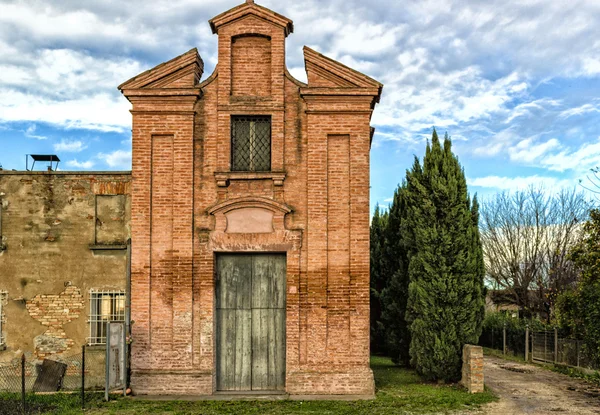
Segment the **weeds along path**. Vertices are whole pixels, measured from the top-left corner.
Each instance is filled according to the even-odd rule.
[[[499,396],[500,400],[485,407],[483,411],[486,415],[559,414],[600,414],[600,388],[578,379],[550,371],[534,365],[528,365],[486,356],[485,361],[485,384]]]

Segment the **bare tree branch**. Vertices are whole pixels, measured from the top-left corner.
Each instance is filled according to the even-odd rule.
[[[587,216],[590,206],[585,194],[574,189],[561,191],[551,196],[542,188],[531,187],[526,190],[512,193],[503,192],[482,204],[480,224],[488,281],[494,289],[502,290],[511,297],[524,315],[537,314],[548,315],[556,294],[575,282],[577,273],[567,256],[569,249],[578,241],[580,226]]]

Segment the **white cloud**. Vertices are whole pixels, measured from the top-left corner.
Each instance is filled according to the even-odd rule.
[[[528,164],[536,162],[543,156],[547,155],[550,151],[561,147],[560,142],[554,138],[542,143],[536,143],[534,138],[529,138],[519,142],[509,150],[509,156],[512,161],[522,162]]]
[[[69,141],[67,140],[61,140],[60,142],[53,145],[54,151],[59,152],[81,152],[88,147],[82,141],[78,140]]]
[[[123,150],[117,150],[110,153],[99,153],[98,158],[104,161],[109,167],[113,168],[117,168],[125,170],[131,169],[131,164],[132,152]]]
[[[118,100],[106,94],[99,94],[68,100],[62,100],[0,87],[0,121],[4,122],[27,121],[45,122],[65,128],[80,128],[107,132],[110,131],[123,132],[131,127],[131,115],[129,111],[130,105],[124,100]]]
[[[519,117],[528,117],[532,116],[534,112],[545,111],[549,107],[556,107],[561,105],[561,101],[559,100],[547,98],[543,98],[535,100],[521,103],[511,110],[509,116],[504,123],[509,123]]]
[[[533,175],[534,176],[505,177],[492,175],[490,176],[471,178],[467,179],[468,185],[471,186],[496,189],[501,190],[509,190],[524,189],[531,186],[541,186],[547,189],[552,189],[568,187],[577,184],[573,180],[563,179],[558,179],[553,177]]]
[[[43,49],[38,51],[23,54],[29,59],[25,62],[16,61],[6,58],[7,63],[0,63],[0,71],[3,75],[0,79],[0,122],[17,122],[24,121],[43,122],[66,128],[80,128],[103,131],[125,131],[131,125],[128,102],[116,91],[117,84],[142,71],[140,63],[128,58],[117,57],[110,59],[94,57],[85,52],[63,49]]]
[[[47,138],[48,137],[36,134],[35,134],[37,127],[34,123],[25,130],[24,135],[29,138],[32,138],[40,140],[46,140]]]
[[[590,104],[588,103],[583,105],[565,110],[560,113],[558,117],[564,118],[568,118],[574,116],[582,115],[590,113],[600,113],[600,109],[598,105]]]
[[[600,74],[600,59],[588,57],[586,57],[583,61],[583,66],[582,70],[583,74],[587,75],[588,76],[595,76],[599,74]]]
[[[585,143],[580,147],[576,149],[565,149],[554,154],[547,155],[539,160],[540,165],[550,170],[561,172],[569,170],[583,171],[593,167],[600,166],[600,138],[594,142]]]
[[[485,157],[492,157],[497,155],[504,151],[515,142],[519,140],[519,135],[515,128],[511,127],[503,130],[496,134],[493,134],[490,130],[485,132],[490,135],[490,139],[481,141],[478,145],[472,148],[471,150],[475,155]]]
[[[389,24],[376,24],[359,19],[351,19],[353,24],[343,24],[335,33],[331,45],[326,52],[332,54],[337,57],[347,54],[354,54],[358,53],[363,56],[376,57],[380,56],[385,52],[393,49],[396,44],[397,37],[402,35],[403,27]]]
[[[479,119],[484,119],[496,113],[506,110],[507,104],[520,95],[527,86],[517,73],[513,73],[493,81],[487,80],[481,70],[475,66],[448,73],[437,71],[421,71],[418,64],[414,74],[399,71],[383,80],[385,84],[381,107],[378,107],[373,116],[373,124],[377,126],[400,127],[415,132],[434,126],[444,129]],[[419,86],[406,85],[406,83],[419,83]]]
[[[94,162],[90,160],[84,162],[80,162],[76,159],[74,159],[66,162],[67,166],[79,169],[90,169],[94,166]]]

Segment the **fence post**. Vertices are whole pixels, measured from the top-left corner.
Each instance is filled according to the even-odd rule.
[[[529,326],[527,323],[526,327],[525,338],[525,361],[528,362],[529,360]]]
[[[558,336],[557,329],[555,326],[554,331],[554,363],[555,365],[558,361]]]
[[[25,364],[26,360],[25,355],[23,352],[21,359],[21,386],[22,404],[22,408],[23,414],[27,413],[26,405],[26,401],[25,390],[26,390],[25,383]]]
[[[506,355],[506,322],[504,322],[503,329],[503,355]]]
[[[577,367],[579,367],[580,363],[580,353],[579,340],[576,340],[576,347],[577,363]]]
[[[85,345],[82,345],[82,355],[81,376],[81,399],[82,409],[85,409]]]
[[[546,362],[548,361],[547,356],[547,330],[544,330],[544,362]]]
[[[109,402],[109,389],[110,381],[109,377],[110,373],[110,321],[107,322],[106,337],[106,346],[105,369],[105,401]]]

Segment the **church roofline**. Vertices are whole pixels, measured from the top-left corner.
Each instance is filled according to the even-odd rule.
[[[375,102],[379,102],[383,86],[383,84],[368,76],[326,56],[304,45],[303,52],[304,50],[305,66],[308,73],[309,69],[309,65],[313,65],[342,79],[352,85],[347,86],[345,85],[340,87],[347,88],[351,88],[355,87],[362,88],[373,88],[377,90]],[[310,87],[310,81],[308,86]]]
[[[119,85],[118,89],[122,91],[126,89],[136,89],[145,87],[171,75],[189,66],[196,74],[198,78],[201,76],[204,66],[203,62],[198,52],[197,48],[193,48],[188,51],[168,61],[162,63],[135,76]]]
[[[265,7],[256,4],[251,0],[246,1],[246,2],[220,14],[209,20],[209,23],[212,30],[213,34],[217,33],[219,27],[236,20],[251,14],[280,26],[284,28],[286,36],[293,32],[293,22],[292,20]]]

